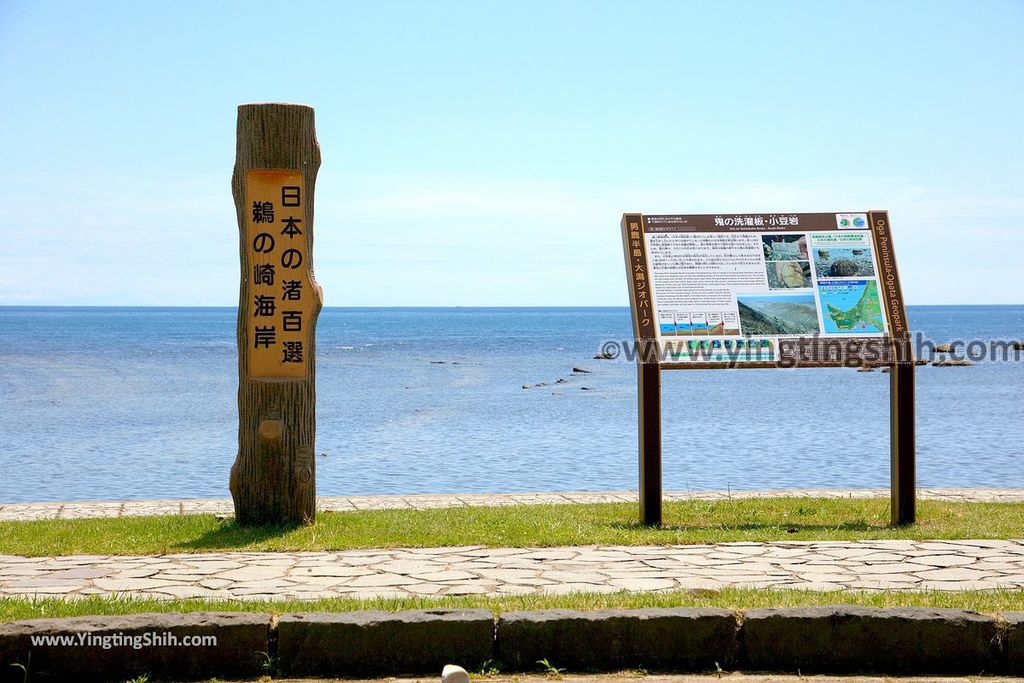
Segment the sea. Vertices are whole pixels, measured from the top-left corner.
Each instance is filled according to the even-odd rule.
[[[632,335],[628,308],[326,308],[317,327],[317,486],[319,495],[626,490],[637,488],[636,367],[632,361],[594,359],[607,344],[629,341]],[[237,450],[237,357],[234,308],[94,308],[0,307],[0,503],[59,501],[228,497],[228,474]],[[779,370],[688,370],[663,373],[663,475],[665,490],[682,491],[799,488],[886,487],[889,480],[888,374],[840,368]],[[917,371],[918,484],[923,487],[1024,487],[1024,362],[986,359],[968,367],[920,367]],[[917,306],[907,310],[911,327],[932,342],[1021,339],[1024,335],[1024,306]]]

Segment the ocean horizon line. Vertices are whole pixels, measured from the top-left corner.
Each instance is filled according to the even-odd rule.
[[[493,311],[543,310],[547,311],[586,310],[629,310],[629,304],[623,305],[571,305],[549,306],[527,305],[401,305],[375,306],[324,306],[322,310],[346,310],[361,311],[384,310],[446,310]],[[0,310],[26,310],[39,309],[62,310],[122,310],[127,309],[150,310],[209,310],[214,311],[237,310],[237,305],[203,305],[81,304],[0,304]],[[952,308],[1011,308],[1024,306],[1023,302],[1017,303],[937,304],[907,304],[908,308],[927,308],[931,309]]]

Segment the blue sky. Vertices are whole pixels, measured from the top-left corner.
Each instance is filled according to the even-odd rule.
[[[618,223],[621,212],[675,213],[889,209],[907,302],[914,304],[1021,303],[1024,212],[1023,51],[1024,2],[795,2],[667,3],[555,2],[60,2],[0,0],[0,238],[0,304],[131,305],[234,305],[238,299],[237,229],[229,184],[234,158],[235,107],[247,101],[291,101],[314,105],[323,159],[317,190],[315,268],[328,305],[627,305]]]

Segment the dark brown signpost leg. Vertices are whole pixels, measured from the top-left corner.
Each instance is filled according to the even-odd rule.
[[[891,522],[895,525],[913,524],[916,520],[915,470],[916,466],[915,419],[915,368],[908,339],[896,341],[896,363],[892,366],[890,374],[890,440],[891,462]]]
[[[282,104],[251,104],[238,108],[236,161],[232,182],[240,233],[241,275],[238,321],[239,377],[239,450],[229,478],[237,522],[244,525],[308,523],[315,519],[315,328],[323,297],[311,270],[314,184],[321,160],[311,106]]]
[[[638,362],[639,477],[640,516],[643,524],[658,526],[662,525],[662,464],[661,441],[661,397],[660,368],[658,364]]]

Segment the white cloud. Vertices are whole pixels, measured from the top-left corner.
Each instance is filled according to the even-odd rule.
[[[1019,301],[1014,280],[1024,199],[1015,195],[968,196],[895,178],[856,178],[815,183],[749,183],[659,186],[434,175],[379,176],[321,173],[317,185],[315,265],[330,305],[626,305],[618,224],[621,212],[684,213],[767,211],[809,212],[882,208],[889,209],[905,289],[909,303],[1009,303]],[[6,245],[0,303],[234,305],[237,295],[237,229],[227,176],[181,180],[124,178],[83,183],[50,179],[51,200],[42,207],[18,199],[32,179],[21,179],[1,197],[8,209],[0,219],[0,232]]]

